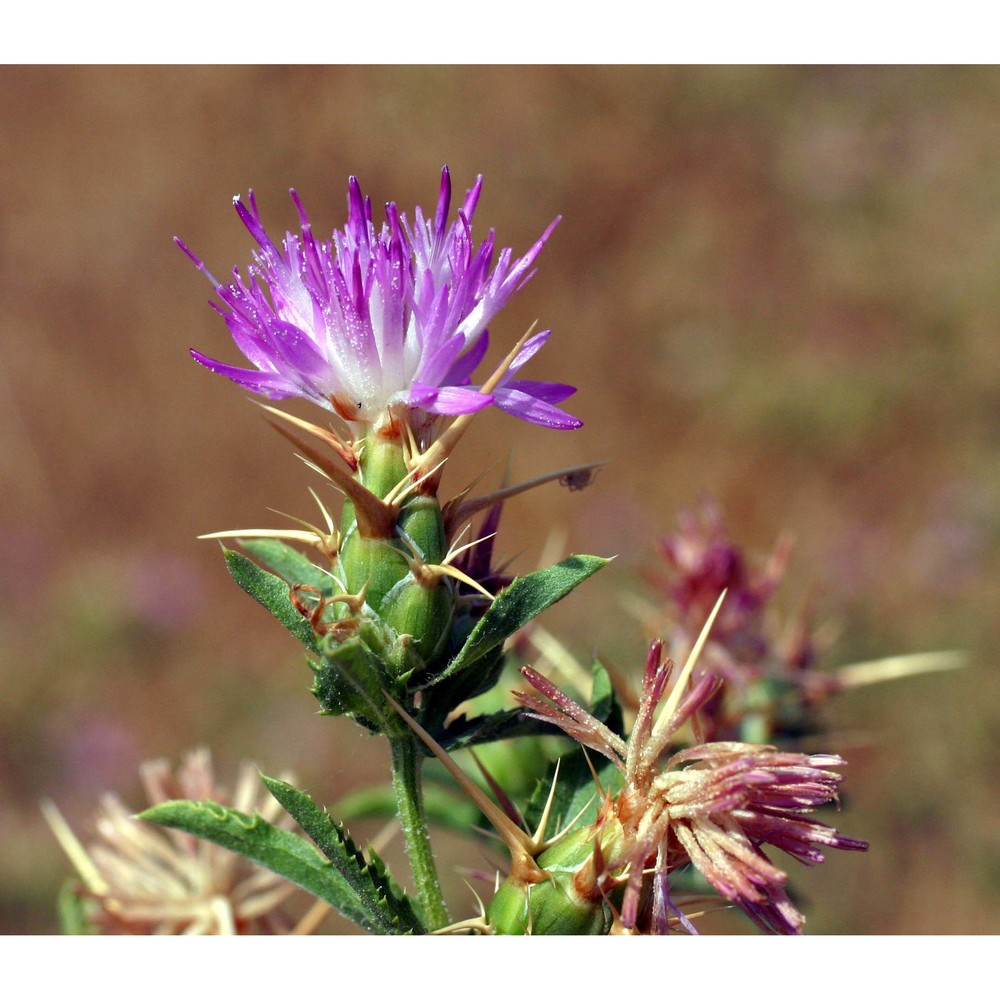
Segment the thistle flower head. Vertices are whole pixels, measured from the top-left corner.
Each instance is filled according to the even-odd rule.
[[[90,917],[98,930],[114,934],[220,934],[274,932],[290,925],[279,908],[295,889],[290,883],[223,848],[173,830],[157,827],[135,818],[116,795],[108,794],[102,800],[97,825],[98,839],[85,849],[52,803],[44,804],[46,818],[78,873],[85,897],[94,903]],[[148,761],[139,770],[151,805],[178,798],[211,799],[249,814],[258,812],[270,822],[286,826],[288,819],[274,799],[258,793],[260,785],[254,767],[243,764],[232,796],[216,785],[209,751],[202,749],[189,754],[175,776],[165,760]]]
[[[544,698],[522,693],[516,696],[532,716],[551,722],[581,744],[599,752],[613,762],[624,776],[624,788],[606,803],[597,824],[613,822],[620,826],[617,852],[601,859],[593,874],[598,884],[611,879],[624,886],[620,922],[629,931],[641,924],[659,934],[678,921],[679,909],[671,902],[669,876],[691,862],[720,895],[738,905],[762,928],[777,933],[798,933],[804,921],[785,891],[786,876],[762,851],[764,844],[774,846],[809,866],[823,861],[823,848],[866,850],[868,843],[842,835],[807,815],[816,808],[835,800],[840,775],[829,769],[845,763],[837,756],[778,752],[770,746],[721,741],[676,750],[677,735],[688,722],[697,729],[696,712],[712,695],[718,681],[705,674],[688,690],[688,681],[709,626],[705,626],[686,667],[675,676],[673,664],[662,656],[662,642],[653,642],[647,658],[638,713],[629,739],[622,739],[535,671],[525,667],[521,672]]]
[[[726,529],[720,509],[712,502],[704,501],[697,512],[685,512],[680,517],[680,529],[660,539],[660,548],[669,569],[669,577],[655,580],[666,598],[674,634],[671,644],[673,654],[686,642],[689,647],[722,591],[726,591],[727,598],[714,627],[706,661],[710,661],[712,669],[730,678],[761,662],[770,653],[772,644],[763,625],[762,614],[784,576],[791,548],[789,538],[781,539],[764,566],[751,565],[741,547],[734,543]]]
[[[696,511],[680,515],[680,530],[661,539],[660,547],[669,571],[664,577],[652,577],[665,597],[662,615],[658,609],[650,616],[652,634],[666,634],[668,652],[676,661],[685,657],[702,622],[721,591],[728,595],[698,669],[718,675],[726,684],[704,710],[702,719],[708,739],[762,742],[797,740],[817,726],[816,704],[831,691],[831,676],[815,669],[824,641],[814,625],[810,603],[782,625],[770,602],[783,579],[793,543],[787,535],[781,537],[765,561],[754,561],[731,539],[717,505],[705,500]]]
[[[496,254],[492,230],[477,247],[472,240],[472,222],[483,183],[480,176],[466,195],[456,219],[448,224],[452,182],[445,166],[433,219],[415,208],[412,225],[393,203],[386,204],[386,223],[376,229],[371,207],[356,178],[350,178],[347,224],[326,240],[316,238],[307,213],[293,190],[292,197],[300,218],[301,233],[287,232],[279,247],[265,232],[253,196],[235,200],[237,213],[259,246],[245,276],[234,270],[230,283],[217,282],[200,259],[178,240],[180,247],[210,279],[223,306],[218,306],[237,345],[254,367],[237,367],[191,351],[198,362],[256,393],[274,399],[303,396],[331,410],[352,424],[375,425],[394,414],[423,414],[422,420],[473,413],[491,404],[522,419],[555,428],[577,428],[581,423],[556,406],[576,390],[569,385],[520,379],[519,371],[548,340],[549,330],[528,338],[499,382],[485,391],[473,383],[473,374],[487,351],[489,322],[533,274],[535,261],[558,220],[553,221],[524,256],[515,258],[509,247]]]

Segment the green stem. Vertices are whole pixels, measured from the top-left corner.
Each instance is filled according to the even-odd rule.
[[[412,733],[390,738],[392,757],[393,783],[401,825],[417,892],[423,909],[425,923],[432,930],[446,926],[450,921],[437,874],[424,812],[421,781],[422,754]]]

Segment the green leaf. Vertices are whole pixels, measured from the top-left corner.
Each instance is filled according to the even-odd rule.
[[[452,786],[442,787],[434,782],[435,775],[429,770],[422,789],[424,813],[429,823],[466,834],[474,827],[482,822],[482,815],[476,806],[457,787],[449,776]],[[358,819],[395,819],[398,815],[398,805],[393,788],[389,785],[366,788],[340,798],[331,808],[346,821]]]
[[[80,883],[75,879],[69,879],[61,886],[57,899],[57,912],[62,933],[66,935],[84,935],[96,933],[94,926],[90,918],[88,900],[82,895]]]
[[[313,844],[294,833],[272,825],[258,815],[251,817],[213,802],[174,800],[157,805],[140,814],[138,818],[183,831],[237,853],[268,869],[326,902],[348,918],[373,933],[398,933],[382,914],[372,915],[344,877]]]
[[[405,894],[390,876],[380,858],[372,851],[370,862],[366,860],[342,824],[334,821],[328,812],[320,807],[305,793],[284,781],[260,775],[271,794],[302,827],[349,885],[364,907],[383,928],[382,933],[423,933],[424,929]]]
[[[469,668],[503,643],[506,639],[549,607],[563,598],[577,586],[610,561],[600,557],[585,555],[574,555],[557,564],[516,579],[497,596],[473,629],[465,644],[445,670],[434,677],[430,684],[435,684]]]
[[[240,541],[241,546],[258,560],[285,580],[290,585],[301,584],[314,587],[329,596],[334,590],[331,574],[317,566],[308,558],[297,550],[277,539],[248,539]]]
[[[591,697],[590,714],[599,721],[604,723],[617,734],[624,737],[624,724],[622,710],[607,670],[600,661],[595,660],[592,667],[593,684]]]
[[[250,559],[237,551],[223,548],[224,555],[231,575],[240,587],[267,609],[280,623],[313,652],[318,653],[319,649],[310,622],[294,607],[289,594],[289,584],[279,577],[264,570]]]
[[[559,761],[559,771],[547,835],[553,836],[583,811],[573,828],[595,823],[602,802],[584,752],[580,747],[563,754]],[[537,826],[550,791],[555,773],[554,763],[543,780],[539,781],[524,812],[526,823],[530,829]],[[591,756],[591,762],[603,789],[615,793],[622,788],[624,780],[620,771],[611,761]]]
[[[422,725],[435,737],[446,733],[449,717],[461,705],[495,689],[507,664],[502,644],[476,662],[475,669],[453,674],[440,684],[423,689],[423,706],[420,719]]]
[[[552,725],[544,721],[527,717],[520,708],[516,708],[477,716],[469,720],[464,714],[452,720],[448,726],[434,735],[438,742],[450,753],[459,749],[511,739],[515,737],[552,735],[556,731]]]

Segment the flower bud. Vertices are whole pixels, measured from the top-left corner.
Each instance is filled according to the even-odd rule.
[[[606,901],[606,889],[600,884],[603,871],[603,854],[615,838],[614,827],[602,824],[598,827],[589,825],[565,836],[536,859],[537,870],[524,877],[515,870],[500,887],[487,908],[487,915],[495,934],[516,934],[607,935],[614,918]]]
[[[416,651],[429,666],[443,647],[452,617],[454,598],[451,585],[444,579],[438,578],[425,583],[410,573],[386,594],[380,609],[381,618],[400,634],[411,636]]]
[[[354,503],[348,498],[344,504],[341,524],[342,536],[340,556],[346,586],[349,592],[357,592],[367,584],[367,601],[373,609],[378,609],[384,596],[408,571],[406,558],[393,537],[365,537],[359,526]],[[381,438],[378,434],[372,434],[365,441],[359,464],[358,477],[366,490],[379,499],[383,499],[408,475],[402,449],[398,441]]]
[[[367,586],[366,597],[369,606],[376,611],[380,609],[385,596],[409,571],[407,560],[403,553],[387,539],[367,539],[359,534],[356,522],[352,520],[342,539],[340,558],[346,591],[356,593]],[[346,501],[344,511],[344,523],[348,520],[350,503]]]
[[[390,685],[385,665],[357,635],[344,641],[326,643],[322,660],[315,668],[315,681],[312,692],[322,706],[322,714],[337,715],[349,715],[362,724],[376,730],[384,728],[384,720],[395,718],[385,700],[384,689]]]
[[[432,571],[432,567],[444,561],[447,547],[441,509],[435,497],[417,496],[408,501],[401,511],[397,524],[397,532],[412,553],[407,574],[386,593],[379,608],[380,617],[400,634],[412,636],[417,651],[429,665],[442,647],[453,617],[454,603],[453,586],[446,577]]]

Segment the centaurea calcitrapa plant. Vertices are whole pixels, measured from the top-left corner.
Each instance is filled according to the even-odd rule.
[[[362,851],[339,820],[290,782],[262,776],[266,788],[309,838],[263,816],[217,802],[186,799],[157,804],[140,817],[226,848],[302,888],[372,933],[632,934],[694,930],[694,910],[734,904],[768,932],[797,933],[804,922],[767,847],[812,865],[826,848],[865,850],[867,843],[840,834],[811,815],[837,798],[841,758],[731,738],[706,740],[699,714],[727,678],[697,665],[725,597],[715,593],[679,670],[657,640],[649,649],[638,707],[629,733],[606,670],[596,663],[586,708],[520,659],[525,645],[507,642],[609,561],[579,554],[513,579],[492,558],[500,507],[506,499],[555,479],[573,487],[586,482],[593,466],[569,468],[477,496],[471,486],[443,500],[442,476],[477,412],[491,406],[547,429],[572,430],[581,423],[560,407],[574,387],[523,377],[522,371],[549,338],[549,331],[526,333],[488,374],[480,375],[493,318],[529,280],[557,219],[522,256],[495,248],[492,230],[478,246],[471,235],[482,179],[475,181],[452,220],[450,175],[445,168],[433,218],[416,209],[411,221],[390,202],[379,225],[356,179],[350,179],[347,225],[320,239],[294,191],[300,226],[277,243],[265,233],[252,195],[235,208],[258,247],[247,271],[218,282],[196,253],[178,244],[214,286],[219,311],[250,367],[231,365],[192,350],[198,363],[267,399],[304,398],[326,411],[316,424],[265,405],[269,418],[321,479],[345,496],[338,521],[317,493],[318,524],[221,531],[207,537],[238,540],[243,551],[223,549],[230,574],[305,647],[321,712],[348,716],[388,745],[395,813],[404,836],[413,892],[403,890],[371,846]],[[423,765],[436,756],[474,808],[494,826],[509,854],[489,902],[472,918],[453,918],[446,905],[431,843]],[[517,760],[534,776],[534,790],[518,805],[490,772],[502,759]],[[505,706],[498,694],[505,666],[514,662],[532,688]],[[492,797],[456,763],[455,754],[476,753]],[[677,881],[688,868],[701,873],[700,894],[693,896]],[[573,741],[561,756],[547,752],[541,734]]]

